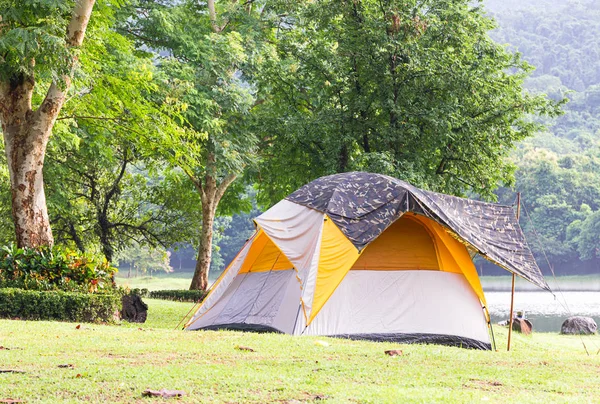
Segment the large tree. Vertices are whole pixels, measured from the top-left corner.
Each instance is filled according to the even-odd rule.
[[[267,101],[261,107],[264,114],[258,122],[266,154],[258,177],[261,182],[262,199],[277,200],[301,185],[308,179],[337,172],[363,170],[385,173],[433,190],[462,194],[471,191],[492,199],[494,189],[501,183],[511,183],[514,166],[505,158],[516,143],[541,128],[531,117],[556,114],[559,106],[543,96],[535,96],[523,91],[523,82],[532,68],[516,55],[490,39],[488,32],[496,27],[478,2],[430,0],[326,0],[315,2],[298,2],[282,0],[274,3],[274,14],[285,16],[277,31],[278,57],[270,61],[270,69],[262,69],[259,96]]]
[[[103,254],[111,262],[119,251],[132,245],[154,248],[160,245],[163,249],[178,241],[189,241],[191,230],[198,222],[197,197],[181,170],[172,170],[156,150],[156,145],[178,133],[181,129],[172,119],[178,117],[177,104],[161,102],[162,93],[159,85],[161,78],[153,64],[153,53],[136,50],[132,41],[114,30],[115,25],[128,15],[117,10],[116,14],[100,25],[97,18],[90,29],[85,49],[80,56],[81,65],[73,88],[75,95],[63,109],[54,130],[54,141],[49,145],[46,166],[46,184],[51,225],[57,242]]]
[[[82,45],[95,0],[60,1],[56,0],[2,0],[0,4],[0,53],[2,60],[0,67],[0,115],[11,188],[13,221],[18,245],[30,247],[53,244],[53,238],[47,211],[43,177],[43,168],[47,145],[54,125],[64,103],[70,87],[79,49]],[[45,85],[47,89],[39,88]]]
[[[256,66],[261,44],[255,18],[260,11],[254,2],[242,3],[209,0],[205,3],[186,1],[162,4],[156,3],[138,2],[131,17],[121,30],[136,39],[140,45],[157,51],[156,59],[158,67],[169,78],[164,81],[166,93],[164,103],[176,99],[184,108],[182,125],[186,131],[163,141],[159,147],[170,162],[184,171],[197,191],[201,201],[202,221],[199,237],[197,262],[190,289],[207,289],[208,275],[212,256],[215,218],[219,209],[240,205],[240,196],[244,195],[244,186],[239,180],[246,167],[254,161],[256,138],[248,123],[251,110],[255,103],[254,90],[247,78],[248,68]]]

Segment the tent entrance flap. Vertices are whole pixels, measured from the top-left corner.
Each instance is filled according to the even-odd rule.
[[[384,231],[381,235],[367,246],[350,270],[435,270],[463,274],[480,300],[485,304],[485,297],[474,265],[464,244],[454,238],[438,223],[421,215],[405,214]]]

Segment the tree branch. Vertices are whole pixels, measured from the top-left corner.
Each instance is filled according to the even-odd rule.
[[[197,190],[201,195],[202,199],[203,198],[205,197],[205,193],[202,184],[201,180],[195,177],[187,168],[181,167],[181,168],[188,177],[190,179]]]
[[[119,122],[121,121],[121,118],[109,117],[84,116],[73,115],[69,116],[66,116],[55,119],[58,120],[75,119],[94,120],[105,120]]]
[[[120,170],[111,187],[104,199],[104,202],[102,212],[105,218],[107,213],[109,204],[111,200],[116,193],[119,185],[125,173],[127,165],[129,161],[127,157],[127,149],[125,149],[123,153],[123,161]]]
[[[237,174],[230,174],[219,184],[215,193],[215,200],[217,204],[233,181],[237,178]]]
[[[48,138],[55,121],[64,103],[66,94],[71,84],[72,77],[73,71],[61,77],[65,88],[60,88],[56,81],[53,81],[42,103],[36,112],[36,118],[48,129],[45,135]],[[82,44],[95,1],[96,0],[76,0],[70,22],[67,29],[67,44],[69,48],[79,48]],[[75,55],[71,61],[74,65],[77,59]]]
[[[212,28],[215,33],[219,33],[222,29],[218,26],[217,19],[215,5],[215,0],[207,0],[207,4],[209,13],[209,17]]]

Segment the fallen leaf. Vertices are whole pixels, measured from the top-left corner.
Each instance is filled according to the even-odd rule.
[[[403,355],[403,351],[401,350],[386,350],[385,353],[386,354],[390,356],[399,356]]]
[[[77,378],[81,378],[82,376],[82,375],[78,373],[75,377]]]
[[[74,328],[79,329],[80,329],[81,325],[79,324]]]
[[[179,390],[169,390],[162,388],[164,389],[158,390],[152,390],[148,389],[143,392],[142,395],[144,397],[159,397],[166,398],[181,397],[187,394],[183,391]]]
[[[0,373],[18,373],[20,374],[25,373],[27,372],[19,370],[11,369],[0,369]]]
[[[58,365],[58,368],[72,368],[76,367],[72,364],[62,364]]]
[[[236,346],[235,349],[243,351],[251,352],[255,352],[255,350],[249,347],[243,346]]]

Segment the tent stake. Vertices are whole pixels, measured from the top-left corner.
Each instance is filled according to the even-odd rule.
[[[511,339],[513,324],[514,303],[515,285],[515,275],[513,272],[512,276],[511,295],[511,301],[509,319],[509,326],[507,346],[507,351],[510,351],[511,343]],[[517,194],[517,199],[516,203],[517,207],[516,217],[518,222],[520,215],[520,211],[521,205],[520,207],[521,194],[519,191]]]

